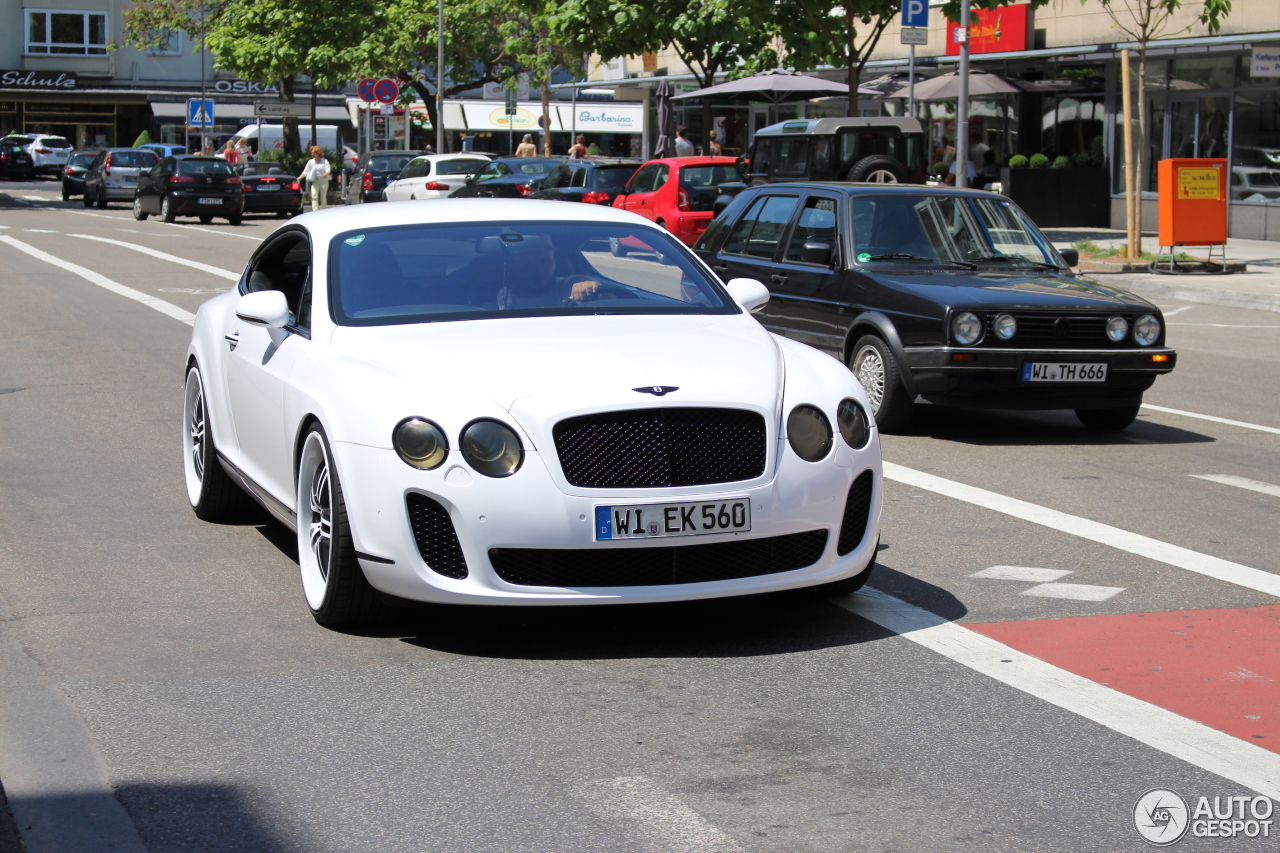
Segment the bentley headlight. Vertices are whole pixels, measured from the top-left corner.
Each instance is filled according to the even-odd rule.
[[[1002,313],[995,318],[992,325],[993,331],[996,337],[1005,341],[1012,339],[1016,333],[1017,326],[1017,322],[1013,315],[1006,313]]]
[[[435,424],[417,416],[400,421],[393,433],[393,446],[402,460],[413,467],[425,470],[437,468],[445,461],[448,453],[448,447],[445,435]]]
[[[852,449],[859,449],[865,446],[870,436],[870,428],[868,418],[865,412],[857,402],[851,399],[845,399],[840,404],[837,410],[837,423],[843,439]]]
[[[1118,316],[1111,316],[1106,323],[1106,333],[1109,340],[1117,343],[1125,339],[1128,333],[1128,322],[1124,317]]]
[[[462,454],[470,466],[483,475],[496,478],[505,477],[517,471],[523,461],[523,449],[519,438],[510,428],[499,422],[491,420],[480,420],[472,423],[463,431],[460,442]]]
[[[1161,332],[1161,323],[1154,315],[1143,315],[1137,319],[1134,325],[1134,338],[1141,346],[1151,346],[1158,340]]]
[[[794,451],[805,461],[816,462],[824,458],[832,447],[833,433],[827,417],[818,409],[809,405],[800,405],[794,409],[788,418],[787,425],[788,439]]]
[[[953,337],[957,343],[967,346],[975,343],[982,337],[982,323],[974,313],[965,311],[955,314],[951,321],[951,329]]]

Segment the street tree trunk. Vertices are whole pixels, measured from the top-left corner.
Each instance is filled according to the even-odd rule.
[[[284,118],[282,122],[282,138],[283,150],[288,153],[301,153],[299,137],[298,121],[296,117],[289,116]],[[293,104],[295,97],[296,77],[290,77],[280,80],[280,101]],[[261,156],[261,141],[259,141],[259,156]]]
[[[1145,184],[1145,161],[1148,142],[1145,87],[1147,60],[1147,45],[1145,41],[1139,44],[1139,67],[1137,96],[1138,100],[1139,126],[1139,138],[1137,155],[1135,161],[1137,172],[1137,184],[1135,196],[1134,241],[1129,253],[1131,258],[1140,258],[1142,247],[1143,194]]]
[[[318,145],[317,120],[317,85],[313,75],[309,77],[310,87],[311,127],[311,136],[310,145]]]
[[[548,157],[553,156],[550,125],[550,89],[549,80],[544,78],[540,83],[541,105],[541,110],[543,122],[542,139],[543,156]]]
[[[402,71],[399,75],[400,79],[410,80],[412,88],[423,101],[433,133],[440,125],[438,124],[439,118],[437,114],[435,93],[428,89],[424,81],[413,75]]]

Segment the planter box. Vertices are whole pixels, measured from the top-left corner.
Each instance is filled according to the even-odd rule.
[[[1004,194],[1018,204],[1039,227],[1110,227],[1110,204],[1109,176],[1107,168],[1052,168],[1038,169],[1027,167],[1012,169],[1006,167],[1001,170]]]

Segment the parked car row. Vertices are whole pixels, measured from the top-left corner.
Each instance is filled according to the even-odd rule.
[[[13,133],[0,138],[0,145],[21,147],[30,157],[34,174],[57,174],[66,163],[73,147],[64,137],[42,134]]]

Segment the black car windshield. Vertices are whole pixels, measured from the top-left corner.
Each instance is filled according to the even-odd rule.
[[[158,159],[154,152],[134,150],[136,151],[115,151],[110,154],[112,167],[149,169],[154,166]]]
[[[84,153],[82,154],[76,154],[71,157],[68,163],[71,166],[86,166],[93,162],[95,155],[91,153]]]
[[[375,172],[394,172],[398,174],[417,155],[409,154],[407,155],[391,155],[375,156],[370,159],[368,170]]]
[[[1041,234],[1008,201],[953,195],[902,195],[858,196],[853,199],[853,216],[856,259],[859,264],[978,264],[994,266],[1043,265],[1059,266],[1060,260]]]
[[[179,171],[184,174],[223,175],[229,176],[235,174],[233,166],[224,160],[216,159],[184,159],[178,161]]]
[[[334,321],[341,325],[370,326],[472,319],[617,314],[716,314],[739,313],[731,298],[703,273],[686,248],[666,233],[623,223],[544,222],[470,223],[398,226],[347,232],[334,239],[330,252],[330,301]]]
[[[455,160],[445,160],[437,161],[434,165],[434,173],[440,175],[446,175],[467,174],[476,171],[485,165],[485,161],[469,159],[459,159]]]
[[[65,138],[59,137],[39,137],[38,144],[42,147],[50,149],[68,149],[73,147]]]
[[[611,191],[619,191],[623,189],[637,168],[634,164],[623,166],[603,166],[595,169],[595,176],[592,183],[592,188]]]

